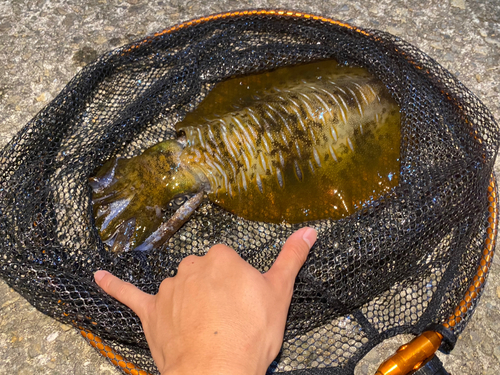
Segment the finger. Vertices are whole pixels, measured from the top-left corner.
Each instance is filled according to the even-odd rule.
[[[208,259],[215,258],[219,260],[224,260],[229,259],[233,257],[237,257],[240,258],[240,257],[235,250],[223,244],[216,244],[209,249],[205,256],[207,260]]]
[[[99,270],[94,275],[95,281],[105,292],[130,308],[142,319],[144,315],[146,307],[154,297],[148,294],[143,292],[132,284],[125,282],[108,272],[107,271]]]
[[[239,267],[250,268],[254,271],[260,274],[257,270],[248,263],[233,249],[223,244],[218,244],[209,249],[209,250],[203,258],[218,276],[222,273],[226,274],[228,277],[236,271],[238,275],[243,269]]]
[[[317,236],[316,230],[312,228],[306,227],[295,232],[288,238],[276,260],[270,270],[265,274],[267,278],[277,286],[290,290],[293,286],[296,277],[299,271],[306,259],[310,249],[316,240]]]
[[[191,269],[196,266],[201,259],[201,257],[193,254],[191,254],[182,259],[178,266],[176,276],[177,276],[181,275],[182,277],[185,273],[189,273],[189,270],[193,270]]]

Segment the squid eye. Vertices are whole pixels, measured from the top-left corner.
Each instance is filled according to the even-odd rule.
[[[180,208],[187,200],[194,196],[194,194],[183,194],[185,195],[180,195],[174,198],[168,203],[168,207],[171,209],[176,210]]]
[[[186,201],[188,197],[184,195],[185,196],[181,196],[174,198],[173,202],[176,206],[180,206],[184,204]]]

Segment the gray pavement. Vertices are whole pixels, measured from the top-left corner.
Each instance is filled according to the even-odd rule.
[[[294,9],[319,14],[346,21],[358,26],[384,30],[399,36],[423,50],[452,72],[489,107],[496,119],[500,120],[500,3],[496,0],[335,0],[255,1],[175,0],[155,1],[133,0],[0,0],[0,147],[4,145],[26,122],[50,101],[83,66],[97,56],[111,49],[184,20],[217,12],[249,8],[277,8]],[[37,311],[0,280],[0,374],[119,374],[117,370],[95,352],[73,328],[60,324]],[[500,374],[500,297],[500,262],[497,257],[494,261],[484,295],[476,312],[451,355],[441,357],[452,374],[474,375],[479,374],[489,375]],[[380,361],[401,343],[405,338],[396,338],[373,349],[357,367],[357,375],[374,373]],[[497,159],[496,171],[500,172],[500,164]]]

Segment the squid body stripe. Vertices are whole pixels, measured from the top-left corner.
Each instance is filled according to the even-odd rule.
[[[279,113],[276,108],[275,108],[268,103],[263,104],[272,112],[274,112],[278,114],[279,114]],[[271,114],[269,111],[268,114]],[[274,118],[273,119],[276,121]]]
[[[236,129],[235,128],[233,133],[236,138],[241,146],[242,147],[246,142],[243,138],[242,134]],[[240,154],[242,153],[240,149],[240,148],[237,147],[236,150],[240,150],[238,153]],[[244,154],[245,154],[244,150],[243,153]],[[251,150],[248,151],[251,152]]]
[[[274,173],[273,171],[273,167],[272,162],[269,162],[268,164],[270,173],[272,174]]]
[[[234,164],[233,161],[229,160],[225,161],[228,163],[232,171],[232,174],[233,178],[236,176],[237,172]]]
[[[338,96],[344,107],[346,112],[345,111],[346,115],[345,117],[347,118],[347,114],[349,113],[349,109],[347,104],[343,98],[342,95],[340,95]]]
[[[297,108],[292,107],[294,108],[292,108],[296,114],[303,131],[306,132],[307,132],[307,129],[302,119],[302,117],[298,111]]]
[[[224,133],[228,133],[228,129],[227,125],[228,125],[225,120],[221,118],[222,119],[218,119],[218,120],[220,124],[221,129]]]
[[[241,155],[243,157],[246,169],[245,172],[248,171],[250,171],[250,163],[248,158],[245,152],[242,152]]]
[[[241,173],[242,179],[242,185],[245,191],[247,190],[247,187],[246,176],[245,172],[243,172]]]
[[[274,123],[278,122],[276,120],[272,114],[268,109],[265,109],[264,111]],[[272,107],[268,104],[266,102],[266,106],[272,109]]]
[[[307,101],[306,102],[306,98],[310,102],[311,100],[307,95],[303,93],[299,93],[300,96],[305,97],[300,100],[304,103],[304,104],[307,110],[308,114],[312,119],[314,115],[314,112]]]
[[[360,94],[362,98],[366,105],[370,104],[369,103],[369,102],[364,93],[363,92],[363,88],[358,83],[354,82],[353,84],[357,87]]]
[[[303,177],[302,172],[298,163],[297,160],[294,160],[295,170],[297,179],[301,182]]]
[[[337,162],[338,162],[338,160],[335,152],[331,145],[329,143],[328,148],[329,152],[333,159]]]
[[[282,118],[284,122],[286,127],[290,134],[292,134],[292,132],[287,121],[285,121],[285,120],[281,114],[280,112],[279,114],[281,118]],[[289,109],[281,103],[279,104],[281,108],[284,112],[284,113],[288,113],[289,111]],[[292,107],[291,105],[290,107]]]
[[[350,88],[347,88],[347,89],[352,95],[357,104],[360,116],[363,117],[363,111],[360,103],[355,92]]]
[[[347,123],[346,115],[342,106],[337,99],[333,94],[323,89],[320,90],[322,91],[329,95],[336,104],[340,111],[341,116],[344,123],[344,124],[348,124]]]
[[[283,168],[285,167],[285,161],[281,150],[279,150],[278,154],[279,152],[279,155],[280,163]]]
[[[208,154],[212,154],[214,151],[210,144],[210,143],[205,142],[205,150]]]
[[[241,131],[242,134],[244,138],[247,143],[252,144],[254,143],[254,141],[250,135],[247,130],[248,126],[244,126],[243,124],[238,116],[234,116],[233,119],[237,126]]]
[[[203,136],[199,127],[198,127],[196,128],[195,128],[197,133],[197,137],[202,148],[206,148],[207,147]]]
[[[266,151],[269,155],[270,151],[269,145],[265,136],[265,134],[263,134],[262,138],[261,136],[262,142],[262,143],[264,146],[265,151]]]
[[[266,130],[264,134],[266,136],[267,136],[269,141],[271,145],[275,142],[275,140],[272,133],[269,129],[270,128],[266,128]]]
[[[228,183],[228,179],[226,174],[222,168],[218,163],[213,160],[209,159],[211,158],[206,158],[206,163],[213,169],[211,170],[216,170],[222,178],[222,186],[226,189],[227,189]],[[219,185],[219,181],[215,178],[216,184],[217,185]],[[214,189],[217,190],[218,186],[214,186]]]
[[[256,175],[256,182],[260,192],[263,193],[263,189],[262,182],[260,178],[260,176],[257,172]]]
[[[289,98],[288,100],[298,108],[300,108],[299,104],[297,104],[296,100],[295,102],[293,98]]]
[[[326,111],[332,116],[334,115],[332,113],[330,107],[318,94],[314,93],[314,95],[323,106]],[[321,116],[325,125],[327,124],[325,119],[324,116]]]
[[[234,147],[234,143],[228,139],[227,134],[223,132],[222,135],[223,140],[225,145],[226,145],[226,149],[227,149],[231,157],[236,160],[236,155],[235,151],[236,151]]]
[[[286,113],[288,112],[288,108],[282,103],[279,103],[280,108]]]
[[[278,168],[276,168],[276,174],[278,182],[281,188],[282,186],[283,188],[283,178],[281,172],[282,171]]]
[[[246,129],[238,118],[239,117],[235,116],[233,117],[234,121],[241,130],[244,140],[243,144],[244,143],[248,150],[252,155],[255,153],[254,145],[256,141],[252,139]]]
[[[338,137],[337,132],[334,126],[332,126],[334,125],[330,126],[330,130],[332,137],[335,143],[337,141]]]
[[[267,165],[265,157],[263,153],[261,151],[259,154],[259,158],[261,165],[262,168],[265,172],[267,169]]]
[[[300,146],[297,140],[293,143],[295,144],[296,151],[297,149],[297,154],[300,159],[302,158],[302,154],[300,148]]]
[[[332,81],[329,81],[329,83],[335,86],[337,90],[338,90],[343,93],[343,94],[347,96],[347,94],[343,89],[342,87],[338,86],[336,82]]]
[[[333,115],[331,111],[330,106],[322,99],[320,95],[318,95],[315,91],[313,94],[323,106],[326,111],[329,111],[327,112],[331,114],[329,115]],[[312,88],[316,91],[321,91],[315,87],[310,87]]]
[[[347,137],[347,143],[349,147],[351,150],[352,151],[354,151],[354,149],[351,141],[349,137]]]
[[[311,135],[311,139],[314,144],[316,144],[317,138],[315,133],[313,127],[311,127],[309,128],[309,132]]]
[[[285,127],[288,132],[290,137],[294,136],[293,135],[292,129],[290,127],[288,121],[284,118],[280,112],[276,110],[276,112],[281,119]],[[287,112],[286,108],[283,109],[285,109],[285,113]]]
[[[223,136],[225,135],[230,137],[231,135],[230,127],[229,127],[227,122],[223,119],[218,119],[218,124],[220,131],[220,132]]]
[[[230,136],[228,139],[229,146],[230,145],[234,151],[235,156],[236,155],[234,159],[236,160],[237,159],[240,152],[237,147],[237,146],[234,141]]]
[[[248,126],[247,127],[247,128],[251,134],[252,139],[254,143],[258,136],[258,134],[255,129],[255,124],[252,123],[252,121],[247,121]],[[260,127],[259,124],[256,124],[256,125]]]
[[[373,89],[371,86],[372,85],[366,84],[366,86],[378,100],[380,102],[381,100],[379,96]]]
[[[220,152],[215,152],[213,155],[213,156],[216,160],[215,161],[220,164],[218,165],[223,165],[227,162],[231,163],[231,159],[229,158],[224,158],[221,154]]]
[[[208,127],[208,135],[211,141],[216,144],[217,142],[212,130],[212,125],[209,124],[207,127]]]
[[[256,116],[252,108],[246,108],[247,112],[251,118],[252,118],[254,122],[259,128],[261,131],[263,128],[263,127],[261,123]]]
[[[287,130],[291,137],[292,135],[293,137],[293,133],[287,120],[283,117],[281,113],[278,112],[278,113],[282,120]],[[282,104],[280,104],[280,107],[283,109],[284,113],[288,113],[289,110]]]
[[[320,166],[321,168],[321,163],[319,154],[316,148],[314,146],[313,148],[313,154],[316,162],[319,168]]]
[[[314,174],[315,173],[315,169],[311,160],[308,160],[308,163],[312,173]]]
[[[285,133],[283,132],[285,131],[281,131],[280,134],[282,139],[283,139],[285,147],[286,146],[289,144],[288,138],[287,140]]]

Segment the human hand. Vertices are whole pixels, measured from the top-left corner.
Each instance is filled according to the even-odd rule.
[[[166,279],[161,283],[158,293],[154,296],[143,292],[131,284],[123,281],[105,271],[96,271],[95,276],[96,283],[106,292],[132,309],[140,318],[154,361],[162,375],[197,374],[242,374],[262,375],[279,352],[282,344],[287,314],[292,295],[295,278],[316,239],[316,230],[303,227],[288,238],[275,262],[269,271],[262,274],[241,258],[233,249],[221,244],[213,246],[204,257],[190,255],[181,261],[176,277]]]

